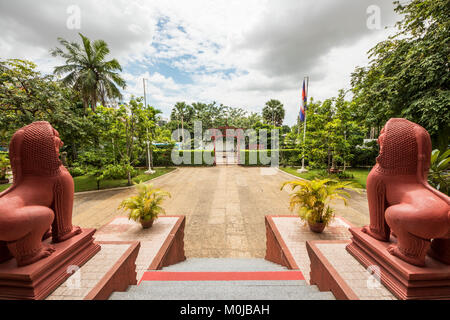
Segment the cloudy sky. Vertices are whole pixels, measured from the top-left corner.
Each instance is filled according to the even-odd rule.
[[[125,97],[143,95],[142,78],[148,79],[147,101],[169,116],[172,106],[178,101],[194,102],[199,101],[208,103],[213,101],[259,113],[268,99],[278,99],[286,106],[286,124],[294,124],[298,115],[301,83],[305,75],[310,76],[310,95],[316,100],[322,100],[336,95],[340,88],[350,88],[350,75],[354,68],[368,64],[367,51],[390,34],[397,19],[390,0],[172,0],[11,0],[0,0],[0,59],[21,58],[34,61],[42,72],[49,73],[63,61],[50,57],[49,50],[57,46],[57,36],[78,41],[78,31],[92,39],[103,39],[110,45],[111,57],[117,58],[124,68],[123,76],[127,82]],[[373,8],[380,8],[379,22],[377,16]]]

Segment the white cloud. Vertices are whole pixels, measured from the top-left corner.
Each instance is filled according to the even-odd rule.
[[[310,94],[317,100],[335,96],[340,88],[348,88],[351,73],[357,65],[367,64],[366,52],[390,32],[385,30],[371,31],[366,26],[368,5],[377,4],[382,8],[382,25],[392,25],[395,19],[392,3],[384,0],[360,0],[356,1],[340,0],[281,0],[277,1],[261,0],[232,1],[220,0],[191,0],[187,1],[171,0],[135,1],[115,0],[57,0],[35,1],[16,0],[8,3],[4,1],[0,3],[0,29],[5,31],[0,35],[0,58],[19,57],[35,60],[44,72],[51,72],[53,66],[61,62],[49,57],[48,50],[57,45],[56,38],[60,36],[72,40],[77,39],[77,30],[66,29],[67,6],[75,4],[81,8],[81,32],[93,39],[103,38],[111,47],[111,56],[117,57],[125,68],[124,77],[127,81],[126,97],[143,95],[142,78],[148,79],[148,100],[169,115],[171,107],[178,101],[194,102],[199,101],[210,102],[215,101],[232,106],[245,108],[252,111],[260,111],[267,100],[273,98],[281,100],[286,108],[286,123],[293,124],[298,113],[301,81],[304,75],[311,75]],[[164,75],[161,66],[162,62],[190,77],[193,83],[181,82],[173,72]]]

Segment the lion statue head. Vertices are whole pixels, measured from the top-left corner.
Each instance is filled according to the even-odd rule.
[[[382,171],[386,171],[390,174],[418,174],[427,176],[430,167],[432,146],[430,135],[424,128],[417,124],[401,118],[393,118],[387,122],[385,126],[380,133],[378,143],[380,146],[380,152],[377,158],[377,162]]]
[[[13,172],[14,184],[19,183],[23,175],[50,176],[54,176],[60,173],[61,162],[59,158],[59,150],[63,143],[59,137],[59,133],[46,121],[38,121],[24,127],[17,131],[12,138],[9,146],[11,166]]]

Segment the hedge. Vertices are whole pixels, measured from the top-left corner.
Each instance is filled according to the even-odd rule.
[[[172,161],[172,149],[168,149],[164,150],[157,150],[153,151],[153,166],[161,167],[176,166],[212,166],[215,164],[209,164],[205,162],[205,158],[210,155],[214,161],[214,151],[200,150],[184,150],[178,151],[178,155],[184,160],[184,156],[187,154],[191,154],[187,158],[191,160],[186,163],[182,162],[184,163],[177,164]],[[197,158],[201,157],[201,164],[195,164],[195,158],[197,154]]]
[[[240,150],[240,157],[239,164],[246,166],[270,166],[271,164],[264,163],[264,156],[268,157],[269,161],[273,150]],[[293,149],[287,149],[283,150],[275,150],[279,152],[279,164],[284,164],[294,166],[300,164],[301,154],[301,150]],[[255,161],[256,158],[256,163],[250,164],[250,160]]]

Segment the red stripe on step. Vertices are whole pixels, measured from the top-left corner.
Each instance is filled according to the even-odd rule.
[[[285,271],[263,272],[174,272],[154,271],[145,272],[140,282],[145,281],[234,281],[257,280],[304,280],[303,274],[299,271]]]

